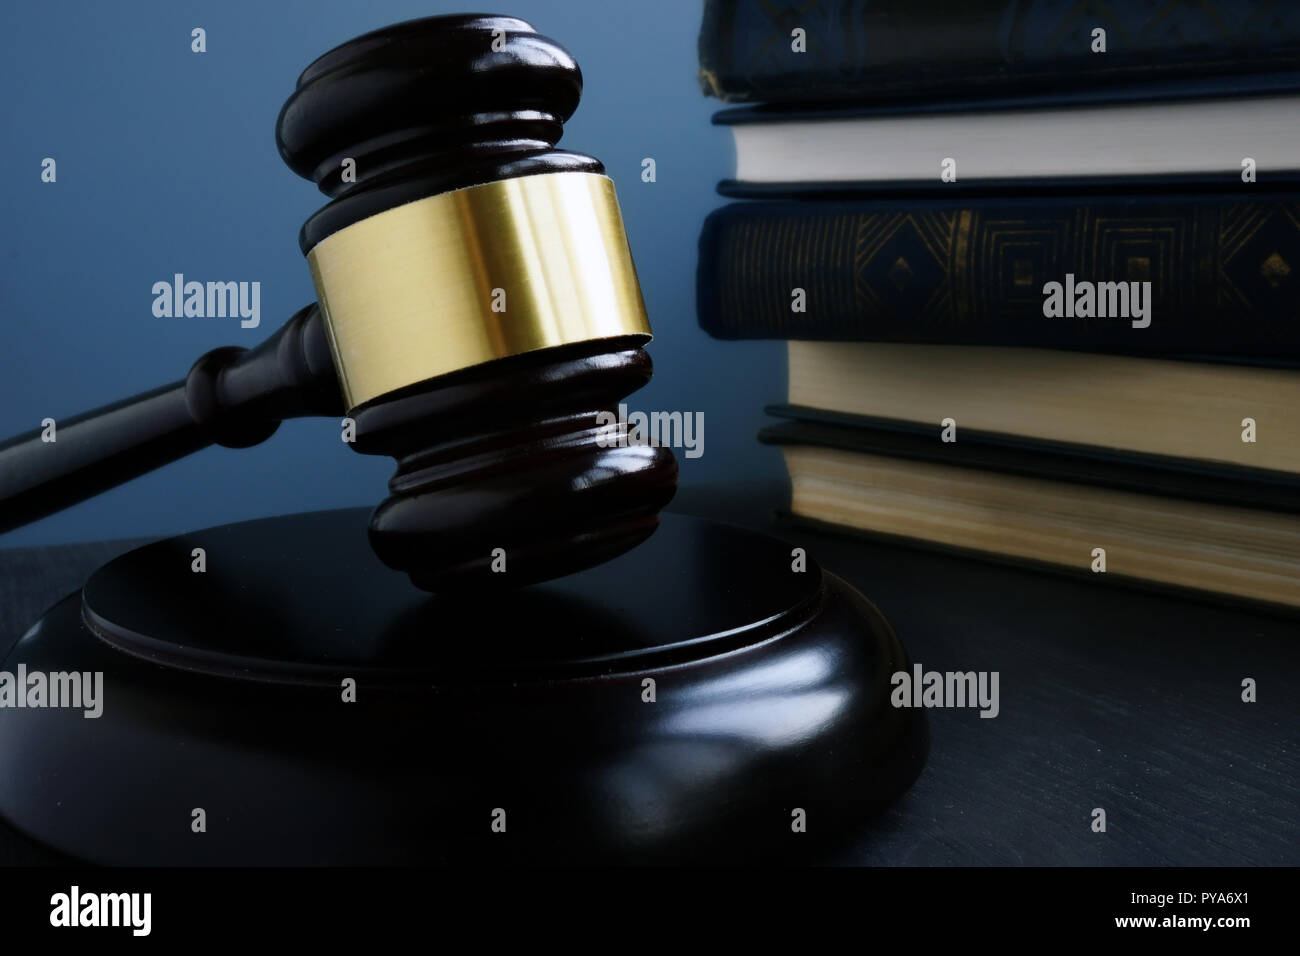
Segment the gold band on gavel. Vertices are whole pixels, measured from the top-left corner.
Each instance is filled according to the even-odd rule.
[[[435,195],[384,211],[340,230],[318,243],[307,255],[348,409],[352,409],[378,396],[433,377],[495,359],[549,347],[597,339],[651,335],[612,180],[596,173],[565,172],[506,179]]]

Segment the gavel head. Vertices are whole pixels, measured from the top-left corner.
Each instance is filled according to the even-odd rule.
[[[370,524],[370,541],[379,558],[426,590],[519,585],[564,574],[613,558],[649,536],[676,487],[677,465],[669,449],[641,444],[615,411],[620,401],[650,379],[649,328],[612,183],[595,158],[554,148],[581,94],[581,72],[567,51],[519,19],[491,16],[447,16],[403,23],[357,38],[321,56],[303,72],[276,125],[279,150],[289,166],[333,199],[303,225],[299,241],[311,267],[358,452],[393,456],[399,465]]]

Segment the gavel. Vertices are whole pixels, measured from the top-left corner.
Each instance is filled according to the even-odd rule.
[[[387,496],[370,517],[369,539],[376,556],[424,590],[520,585],[574,572],[618,556],[651,535],[676,488],[677,466],[670,450],[641,442],[601,414],[650,380],[649,326],[612,181],[596,158],[555,148],[581,96],[582,74],[568,51],[521,19],[461,14],[405,22],[354,39],[321,56],[302,73],[277,122],[278,149],[291,170],[315,182],[331,201],[307,220],[299,235],[319,299],[254,349],[218,348],[200,357],[183,380],[57,424],[54,442],[43,441],[41,428],[0,445],[0,532],[33,521],[209,445],[242,448],[262,442],[289,416],[342,416],[354,450],[397,459]],[[491,573],[493,557],[505,553],[507,572]]]

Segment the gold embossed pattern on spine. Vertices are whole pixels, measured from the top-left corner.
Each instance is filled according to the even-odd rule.
[[[633,335],[650,339],[650,330],[612,181],[599,174],[566,172],[508,179],[439,194],[382,212],[345,228],[320,242],[307,254],[348,409],[408,385],[497,358],[575,342]]]

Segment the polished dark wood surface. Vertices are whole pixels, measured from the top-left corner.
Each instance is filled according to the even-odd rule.
[[[880,543],[772,525],[770,511],[785,504],[787,490],[740,484],[683,487],[670,507],[776,531],[802,546],[823,566],[856,586],[885,612],[915,661],[937,669],[997,668],[1002,674],[1002,711],[996,720],[981,719],[971,710],[931,710],[932,748],[925,770],[905,796],[873,819],[848,828],[818,851],[822,862],[883,865],[1126,865],[1300,865],[1300,760],[1294,733],[1300,722],[1300,658],[1295,621],[1232,608]],[[130,547],[125,541],[0,551],[0,656],[53,603],[79,586],[94,568]],[[0,864],[48,864],[61,858],[0,821]],[[1244,675],[1260,680],[1259,703],[1239,700]],[[1092,833],[1090,811],[1100,805],[1109,813],[1108,833]],[[562,864],[566,850],[557,845],[549,860]]]
[[[280,114],[276,132],[280,153],[292,170],[317,184],[333,201],[305,223],[299,239],[304,253],[333,232],[395,206],[456,188],[527,175],[565,171],[604,172],[604,166],[593,157],[554,148],[582,93],[582,75],[573,57],[557,42],[538,33],[527,21],[505,16],[453,15],[407,21],[358,37],[321,56],[304,71]],[[356,182],[342,180],[342,159],[355,159]]]
[[[649,355],[632,341],[605,340],[527,353],[467,369],[382,398],[356,410],[357,452],[392,455],[400,464],[389,484],[390,495],[371,516],[370,541],[379,557],[390,566],[405,571],[421,589],[508,588],[594,566],[628,550],[655,531],[659,511],[675,493],[678,470],[671,449],[630,442],[627,422],[602,427],[600,412],[614,413],[620,400],[649,381],[653,370]],[[504,550],[507,573],[492,572],[494,550]]]
[[[0,444],[0,531],[12,529],[76,503],[214,443],[234,448],[251,446],[271,436],[284,418],[307,415],[342,414],[342,402],[320,314],[314,305],[301,310],[275,334],[253,350],[233,347],[216,349],[199,358],[184,380],[91,412],[56,422],[55,442],[43,441],[41,428]]]
[[[544,350],[491,362],[382,396],[355,410],[357,452],[390,455],[399,462],[386,499],[372,516],[370,540],[379,557],[423,589],[504,588],[570,573],[615,557],[648,537],[676,487],[677,469],[671,450],[630,443],[625,422],[601,433],[597,418],[651,378],[652,362],[636,341],[611,339]],[[597,159],[553,148],[582,96],[582,74],[569,52],[524,21],[512,17],[457,15],[411,20],[356,38],[321,56],[303,72],[277,123],[277,141],[287,165],[319,186],[333,200],[305,224],[300,238],[304,253],[332,233],[370,215],[447,190],[525,175],[565,171],[604,172]],[[496,548],[506,551],[509,573],[495,575],[490,568]],[[339,176],[345,156],[355,160],[356,182],[345,182]]]
[[[0,815],[50,845],[90,861],[133,864],[388,863],[447,861],[606,862],[802,858],[889,803],[917,777],[926,753],[925,713],[890,707],[890,675],[908,665],[905,653],[884,617],[858,593],[814,563],[794,572],[789,545],[765,535],[675,515],[646,544],[596,569],[492,598],[419,595],[365,548],[366,512],[355,510],[264,519],[160,541],[111,561],[12,648],[0,667],[104,672],[104,715],[91,721],[69,710],[0,709]],[[191,808],[202,805],[213,823],[206,837],[188,832]],[[191,547],[207,549],[208,572],[190,572]],[[342,685],[355,678],[355,702],[343,702]],[[497,808],[505,810],[506,833],[491,828]],[[792,825],[798,808],[809,822],[806,834]]]

